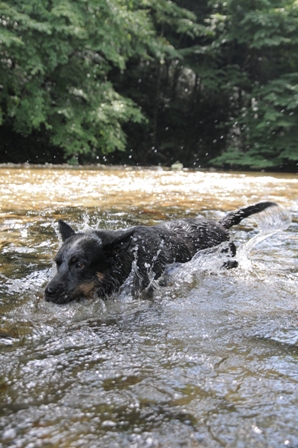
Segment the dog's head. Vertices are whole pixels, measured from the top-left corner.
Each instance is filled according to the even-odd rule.
[[[101,290],[104,291],[104,286],[106,279],[110,282],[109,274],[119,257],[129,246],[134,229],[111,231],[92,231],[85,233],[77,233],[67,224],[63,221],[59,220],[59,229],[63,242],[55,258],[57,272],[48,284],[45,290],[45,300],[47,301],[61,304],[70,302],[80,297],[90,297]]]

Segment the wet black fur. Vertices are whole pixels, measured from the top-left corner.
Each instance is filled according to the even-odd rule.
[[[104,230],[90,231],[86,233],[76,233],[65,221],[59,220],[59,229],[63,243],[55,257],[57,272],[45,289],[45,301],[57,303],[66,303],[83,296],[93,296],[106,297],[117,291],[132,272],[133,280],[133,295],[151,288],[150,284],[161,276],[167,265],[175,262],[184,263],[188,261],[200,250],[213,247],[230,240],[228,229],[250,215],[258,213],[277,204],[270,202],[261,202],[230,213],[219,222],[198,218],[167,221],[154,226],[137,226],[124,230]],[[234,243],[230,242],[231,255],[235,255],[236,249]],[[238,263],[231,261],[231,268]]]

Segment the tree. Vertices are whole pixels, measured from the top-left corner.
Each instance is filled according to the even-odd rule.
[[[121,125],[127,121],[140,122],[143,118],[141,111],[132,100],[117,93],[108,78],[108,74],[112,67],[124,70],[127,59],[136,54],[146,56],[148,48],[158,47],[153,27],[145,9],[138,7],[140,2],[120,0],[79,0],[75,2],[53,0],[40,3],[35,0],[18,1],[10,0],[0,3],[0,40],[1,44],[0,57],[0,117],[3,128],[23,136],[38,135],[42,142],[46,142],[51,146],[62,148],[66,159],[83,154],[90,154],[95,156],[97,152],[107,153],[116,149],[124,150],[126,139]]]
[[[183,55],[181,49],[195,38],[199,32],[199,26],[196,22],[196,15],[178,3],[167,0],[156,0],[147,2],[148,12],[160,44],[157,51],[151,52],[147,58],[137,56],[129,59],[127,69],[120,74],[116,71],[109,76],[119,92],[133,99],[135,103],[139,105],[146,118],[146,124],[136,125],[129,123],[125,126],[128,137],[128,157],[124,154],[108,155],[108,161],[120,160],[132,163],[151,164],[161,163],[170,164],[177,158],[185,158],[185,152],[183,148],[186,128],[190,124],[185,115],[185,110],[188,106],[189,96],[184,94],[189,84],[189,80],[184,77]]]
[[[149,164],[171,164],[178,159],[187,166],[215,166],[241,168],[282,168],[295,169],[298,158],[296,146],[296,132],[298,117],[297,81],[298,65],[298,7],[297,0],[159,0],[79,0],[75,2],[51,0],[39,4],[34,0],[8,0],[0,4],[0,121],[0,155],[9,145],[19,149],[15,161],[30,155],[29,159],[45,161],[55,153],[56,161],[104,161]],[[27,155],[20,154],[25,146]]]
[[[222,30],[217,39],[217,43],[224,42],[222,50],[226,57],[227,69],[234,67],[234,73],[231,79],[233,90],[230,89],[235,107],[232,115],[228,117],[230,124],[230,129],[225,150],[212,161],[218,165],[226,165],[239,167],[262,168],[280,168],[285,165],[293,166],[298,160],[297,140],[298,112],[298,90],[297,83],[298,57],[297,53],[298,33],[298,13],[297,2],[290,0],[280,2],[272,0],[244,1],[231,0],[225,3],[220,3],[221,11],[219,15],[223,24]],[[230,71],[226,70],[227,76]]]

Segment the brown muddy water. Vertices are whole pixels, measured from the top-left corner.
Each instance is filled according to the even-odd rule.
[[[43,169],[2,167],[0,171],[0,441],[1,447],[220,447],[298,447],[298,305],[297,282],[298,260],[298,175],[223,173],[129,169]],[[260,200],[275,200],[283,208],[270,215],[244,221],[232,230],[238,249],[239,268],[226,271],[219,269],[218,254],[204,255],[171,271],[169,285],[157,287],[152,301],[132,300],[128,293],[107,301],[96,299],[61,306],[43,302],[43,289],[51,274],[52,258],[59,245],[56,222],[61,217],[78,229],[127,227],[138,223],[153,224],[169,218],[202,216],[217,219],[233,209]]]

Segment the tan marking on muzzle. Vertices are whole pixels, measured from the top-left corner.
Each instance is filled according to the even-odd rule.
[[[97,272],[96,275],[100,283],[101,282],[104,280],[105,274],[100,272]]]
[[[76,288],[74,292],[76,296],[80,296],[79,295],[86,297],[90,297],[93,295],[95,288],[95,282],[93,281],[87,283],[83,283]]]

